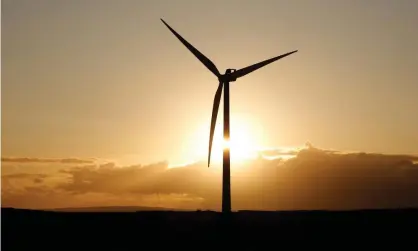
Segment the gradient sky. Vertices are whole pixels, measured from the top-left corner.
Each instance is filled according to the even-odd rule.
[[[163,18],[185,38],[213,61],[223,73],[226,68],[240,68],[298,48],[299,52],[240,79],[231,85],[231,126],[251,134],[252,142],[262,147],[299,146],[309,141],[323,148],[376,152],[418,154],[418,35],[416,31],[418,4],[415,0],[297,1],[261,0],[197,1],[185,0],[167,1],[90,0],[84,1],[2,0],[2,156],[57,158],[88,158],[93,157],[139,163],[148,163],[163,160],[178,162],[188,161],[198,145],[206,154],[213,97],[217,87],[217,80],[169,31],[158,19]],[[218,121],[224,114],[220,111]]]

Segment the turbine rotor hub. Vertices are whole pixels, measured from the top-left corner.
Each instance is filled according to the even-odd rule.
[[[225,74],[221,75],[219,79],[219,81],[224,82],[232,82],[236,81],[236,77],[235,77],[231,74],[233,73],[237,70],[235,69],[230,69],[230,68],[225,71]]]

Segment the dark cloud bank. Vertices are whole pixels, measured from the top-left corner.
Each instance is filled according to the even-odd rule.
[[[294,158],[287,160],[278,159],[270,160],[261,158],[238,165],[232,172],[232,201],[234,209],[277,210],[344,209],[418,207],[418,157],[405,155],[390,155],[366,153],[345,153],[318,149],[311,146],[297,152]],[[221,200],[221,174],[219,167],[207,168],[206,161],[176,168],[169,168],[167,163],[163,162],[150,165],[118,167],[111,163],[99,166],[93,165],[81,166],[60,170],[59,174],[62,178],[59,182],[51,183],[52,175],[16,174],[2,176],[2,205],[18,207],[52,207],[56,205],[69,206],[78,206],[74,204],[63,204],[66,200],[70,202],[73,198],[98,194],[111,198],[113,205],[120,203],[129,203],[122,198],[133,198],[132,202],[146,196],[160,196],[181,195],[189,200],[188,207],[206,209],[219,209]],[[14,180],[26,178],[28,182],[20,187],[12,186]],[[55,199],[62,204],[45,203]],[[35,205],[28,204],[31,200]]]

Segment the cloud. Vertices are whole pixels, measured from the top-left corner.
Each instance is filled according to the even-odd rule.
[[[278,148],[274,148],[272,149],[268,149],[260,150],[258,153],[263,156],[272,157],[279,157],[285,155],[293,156],[294,155],[298,155],[296,154],[300,151],[297,149],[290,149]]]
[[[309,145],[293,152],[294,157],[289,159],[266,159],[262,157],[232,166],[232,203],[234,209],[292,210],[297,209],[341,209],[376,208],[418,207],[418,157],[406,155],[391,155],[371,153],[349,153],[320,149]],[[149,165],[139,165],[120,167],[112,163],[61,168],[58,173],[38,175],[21,173],[2,176],[2,204],[18,207],[61,207],[121,205],[160,206],[185,208],[220,209],[221,201],[221,166],[215,166],[207,169],[206,162],[199,162],[171,169],[166,161]]]
[[[57,163],[78,164],[85,164],[94,163],[94,160],[90,159],[67,158],[59,159],[40,158],[20,157],[2,157],[0,162],[4,162],[25,163]]]

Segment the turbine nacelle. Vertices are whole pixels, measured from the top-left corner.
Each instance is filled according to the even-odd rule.
[[[219,76],[218,78],[219,82],[223,83],[228,82],[235,82],[237,78],[237,77],[232,74],[232,73],[236,72],[236,69],[227,69],[225,72],[225,74]]]

